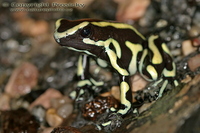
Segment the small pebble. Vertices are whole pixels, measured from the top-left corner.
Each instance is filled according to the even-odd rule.
[[[5,27],[1,27],[0,30],[0,38],[4,40],[8,40],[7,39],[11,38],[12,34],[12,30],[10,28],[3,26]]]
[[[5,41],[4,44],[4,46],[5,44],[7,48],[11,50],[17,49],[19,46],[19,42],[17,40],[13,39],[9,39]]]
[[[198,26],[192,26],[190,30],[189,29],[189,33],[190,37],[196,37],[200,35],[200,27]]]
[[[63,118],[67,118],[68,116],[72,114],[73,110],[73,105],[69,103],[68,104],[64,104],[57,109],[57,114]]]
[[[51,108],[47,110],[46,115],[46,120],[49,125],[53,127],[55,127],[61,125],[63,121],[63,119],[57,114],[56,109],[52,108]]]
[[[45,109],[43,106],[37,105],[39,106],[34,106],[32,110],[31,111],[32,115],[34,115],[40,123],[44,123],[45,121],[46,110]]]
[[[192,42],[191,40],[185,40],[182,44],[182,51],[184,56],[186,56],[195,51],[196,49],[197,48],[193,47]]]
[[[199,66],[200,68],[200,54],[197,55],[189,59],[188,64],[189,67],[191,71],[195,71]]]
[[[63,105],[67,103],[72,103],[73,101],[67,96],[61,96],[63,97],[55,98],[51,99],[51,106],[54,108],[58,108]]]
[[[195,47],[200,47],[200,37],[193,39],[192,42],[193,40],[192,45]]]
[[[4,93],[0,95],[0,110],[3,111],[11,109],[10,108],[10,96],[8,94]]]
[[[157,28],[161,28],[167,26],[168,22],[166,20],[162,19],[160,19],[156,24],[156,25]]]

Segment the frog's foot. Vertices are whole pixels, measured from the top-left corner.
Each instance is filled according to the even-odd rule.
[[[105,119],[101,121],[100,124],[97,125],[98,130],[102,130],[102,129],[106,131],[106,132],[110,132],[113,131],[119,127],[120,127],[123,121],[123,119],[121,115],[117,113],[113,113],[109,114],[106,118],[102,118]]]
[[[80,103],[87,100],[88,100],[94,96],[90,95],[93,93],[89,92],[89,88],[91,88],[86,86],[84,87],[79,87],[77,88],[68,95],[72,98],[70,99],[76,100],[74,101]]]
[[[146,102],[150,102],[155,101],[158,97],[159,87],[152,86],[145,89],[146,90],[139,91],[137,92],[137,96],[135,98],[138,102],[142,103]]]
[[[151,102],[156,100],[162,97],[164,93],[165,90],[166,92],[166,88],[167,89],[173,88],[174,85],[174,87],[179,85],[178,84],[177,80],[175,80],[174,79],[173,84],[169,84],[169,81],[167,80],[162,80],[162,79],[155,82],[151,82],[153,83],[149,84],[147,88],[146,88],[142,91],[138,91],[137,94],[138,94],[135,98],[137,101],[144,102],[146,101]]]
[[[70,97],[77,102],[87,101],[91,99],[92,98],[101,91],[103,87],[102,87],[104,83],[100,81],[99,82],[94,80],[93,78],[89,78],[91,79],[80,80],[77,84],[77,88],[73,91],[70,93]]]
[[[158,91],[152,92],[154,91],[145,90],[141,90],[143,91],[138,91],[136,97],[135,95],[135,99],[138,103],[142,104],[146,102],[150,102],[155,101],[158,97]]]

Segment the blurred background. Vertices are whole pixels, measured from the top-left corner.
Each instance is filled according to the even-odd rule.
[[[79,54],[60,47],[53,38],[54,26],[55,21],[60,18],[65,18],[71,20],[86,18],[91,18],[107,20],[111,20],[119,22],[127,23],[133,26],[146,36],[153,34],[158,34],[167,44],[170,49],[176,63],[180,65],[180,70],[186,70],[182,67],[186,64],[183,59],[187,56],[199,50],[200,40],[200,2],[197,0],[58,0],[19,0],[15,1],[11,0],[0,0],[0,110],[1,122],[0,124],[2,133],[14,130],[17,132],[22,131],[35,132],[40,128],[40,132],[50,132],[55,127],[63,124],[68,125],[76,118],[76,115],[71,115],[74,109],[72,102],[67,96],[74,87],[76,82],[75,77],[77,62]],[[110,88],[118,83],[116,78],[111,73],[101,69],[95,74],[95,70],[98,66],[93,65],[91,70],[94,75],[107,82],[106,86]],[[190,64],[190,70],[196,70],[200,63],[199,56]],[[20,125],[18,120],[22,117],[26,118]],[[188,74],[183,72],[180,77],[184,78]],[[83,126],[87,121],[82,120]],[[67,127],[67,130],[76,130]],[[37,119],[33,120],[32,115]],[[66,110],[70,111],[66,114]],[[11,120],[14,124],[10,124]],[[32,124],[28,123],[32,120]],[[89,117],[89,120],[94,119]],[[13,114],[18,114],[17,116]]]

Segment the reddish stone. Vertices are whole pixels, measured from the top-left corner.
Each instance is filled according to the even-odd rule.
[[[30,90],[37,85],[38,77],[38,71],[37,67],[30,63],[26,62],[27,63],[23,63],[22,65],[15,69],[10,78],[5,88],[5,92],[9,94],[12,97],[18,97],[22,95],[24,95],[32,91]]]
[[[63,95],[57,90],[51,88],[47,90],[46,89],[45,93],[44,93],[40,96],[30,105],[29,109],[33,109],[31,108],[37,105],[41,105],[45,108],[47,109],[51,107],[51,100],[53,99],[62,97]]]

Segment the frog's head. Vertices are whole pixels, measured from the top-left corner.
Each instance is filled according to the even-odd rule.
[[[115,46],[119,45],[123,47],[123,43],[124,45],[126,41],[129,41],[135,43],[142,42],[144,38],[137,30],[130,25],[126,24],[113,22],[109,21],[105,21],[94,19],[89,19],[73,20],[73,21],[65,19],[60,19],[56,21],[56,27],[54,35],[55,39],[60,45],[79,52],[84,52],[91,55],[99,56],[105,49],[110,49],[107,47],[113,47],[113,45],[108,45],[112,43],[116,44]],[[114,48],[119,51],[119,47]]]
[[[55,26],[56,26],[54,34],[54,37],[57,43],[58,43],[62,46],[66,47],[75,51],[82,52],[84,52],[88,54],[97,55],[98,52],[99,54],[99,50],[102,50],[102,46],[99,46],[95,43],[101,39],[104,39],[104,41],[107,37],[106,38],[102,36],[102,33],[99,27],[93,27],[95,26],[90,23],[96,21],[97,22],[102,20],[87,19],[77,20],[75,20],[73,21],[65,19],[59,19],[58,21],[57,19]],[[91,40],[89,43],[88,40]]]

